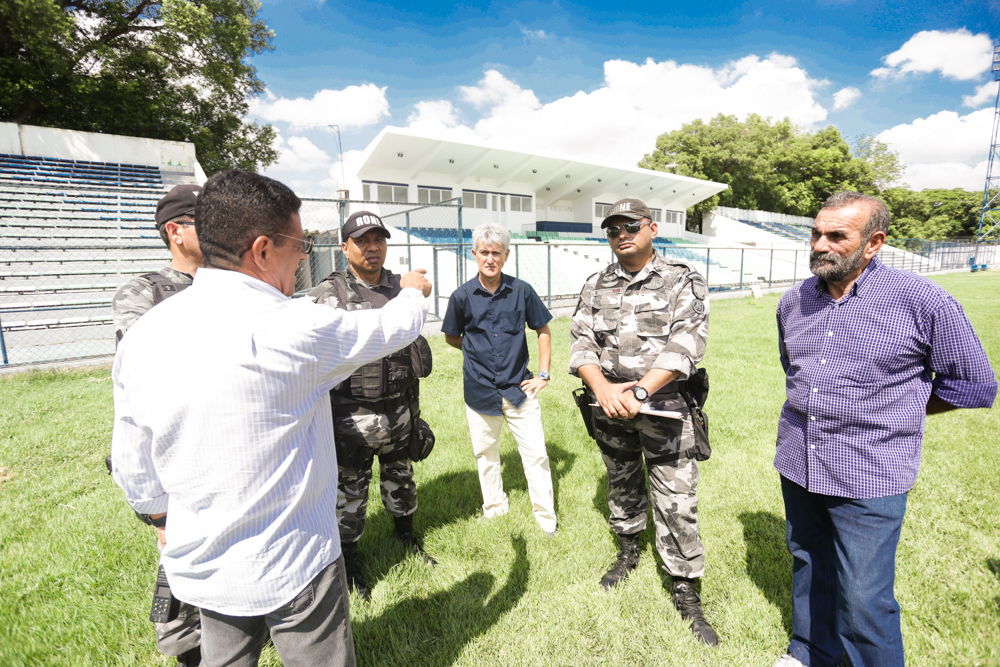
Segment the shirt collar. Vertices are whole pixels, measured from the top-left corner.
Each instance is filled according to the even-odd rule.
[[[383,267],[380,271],[380,276],[378,282],[373,285],[363,280],[349,267],[350,273],[355,277],[357,281],[365,285],[369,285],[373,287],[391,287],[389,280],[390,272]]]
[[[645,274],[642,273],[648,269],[648,273],[656,273],[662,276],[664,271],[670,266],[663,257],[658,253],[654,249],[654,253],[651,261],[641,268],[634,276],[621,265],[620,261],[616,261],[612,266],[612,271],[622,277],[632,280],[636,279]]]
[[[473,279],[475,282],[475,287],[474,292],[480,292],[484,295],[492,297],[505,291],[512,289],[513,278],[505,274],[501,273],[501,283],[496,292],[492,294],[482,286],[478,275]]]
[[[278,301],[288,300],[290,298],[273,286],[254,277],[234,270],[211,268],[206,267],[198,270],[194,278],[192,287],[226,290],[230,290],[244,286],[267,295]]]
[[[871,276],[882,269],[884,265],[880,261],[877,255],[871,259],[868,265],[852,286],[849,292],[850,296],[860,296]],[[816,298],[831,297],[825,287],[825,281],[815,277],[814,289]]]

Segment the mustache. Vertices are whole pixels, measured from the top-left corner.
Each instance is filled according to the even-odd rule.
[[[810,260],[817,261],[829,261],[836,262],[839,257],[836,253],[830,252],[822,253],[824,252],[810,251]]]

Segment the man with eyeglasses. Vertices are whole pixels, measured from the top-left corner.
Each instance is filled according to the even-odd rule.
[[[646,469],[656,531],[655,546],[661,557],[675,607],[692,623],[691,630],[704,644],[717,645],[718,637],[703,612],[697,584],[705,569],[705,554],[699,535],[696,488],[698,480],[693,426],[687,405],[679,393],[678,382],[689,378],[705,354],[708,329],[708,292],[705,280],[691,265],[656,254],[652,244],[658,230],[647,206],[639,199],[623,199],[613,205],[602,223],[618,261],[587,279],[572,322],[570,373],[579,376],[587,386],[593,413],[594,434],[608,472],[610,523],[621,544],[616,562],[600,581],[606,591],[621,584],[638,564],[640,553],[639,539],[647,524]]]
[[[137,276],[122,285],[112,300],[112,312],[116,346],[130,327],[143,315],[161,301],[180,292],[192,284],[194,275],[203,262],[195,228],[194,216],[197,196],[201,189],[200,185],[183,184],[176,186],[158,202],[154,217],[155,225],[160,237],[170,250],[172,263],[156,272]],[[171,601],[162,622],[154,622],[158,650],[164,655],[177,657],[179,667],[197,667],[200,663],[200,616],[197,608],[179,601]],[[165,524],[163,514],[153,515],[137,514],[140,520],[159,529]],[[162,580],[154,597],[154,608],[160,600],[172,600],[168,585]],[[107,462],[110,471],[110,456]]]
[[[349,586],[364,600],[370,599],[370,589],[365,580],[358,545],[364,531],[374,457],[379,458],[381,499],[386,510],[393,518],[396,538],[412,553],[429,565],[437,564],[424,550],[413,532],[413,517],[417,507],[417,494],[410,448],[412,431],[424,425],[419,419],[419,379],[430,373],[430,348],[421,335],[414,343],[392,354],[364,365],[330,391],[338,469],[337,519]],[[341,229],[342,249],[349,268],[331,274],[309,292],[306,297],[318,303],[346,311],[379,309],[400,293],[400,276],[384,268],[390,233],[379,216],[367,211],[358,211],[350,216]]]
[[[285,185],[253,172],[234,170],[213,174],[199,194],[195,218],[205,263],[189,289],[146,313],[120,342],[112,372],[115,418],[112,440],[113,476],[135,511],[167,517],[161,537],[161,563],[175,597],[201,609],[202,658],[207,666],[256,664],[268,634],[284,666],[351,667],[356,664],[345,575],[338,531],[332,520],[337,506],[337,469],[329,391],[361,366],[408,346],[420,332],[426,317],[431,286],[419,270],[402,276],[400,294],[379,310],[344,312],[294,298],[297,269],[311,245],[304,237],[299,210],[302,201]]]

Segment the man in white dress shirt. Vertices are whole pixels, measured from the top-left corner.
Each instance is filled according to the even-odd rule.
[[[144,514],[167,516],[161,560],[175,597],[201,609],[203,665],[256,665],[268,631],[285,666],[355,665],[345,578],[336,520],[337,470],[328,391],[357,367],[406,346],[418,336],[425,318],[430,285],[420,271],[403,275],[400,295],[378,310],[348,312],[321,306],[304,299],[293,299],[296,269],[312,246],[303,236],[297,196],[281,183],[253,173],[228,170],[210,178],[199,196],[195,219],[206,267],[198,272],[191,287],[143,316],[120,343],[113,368],[115,422],[112,444],[113,475],[132,507]]]

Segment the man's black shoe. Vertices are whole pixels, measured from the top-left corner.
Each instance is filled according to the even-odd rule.
[[[411,552],[420,558],[427,564],[433,566],[437,565],[436,560],[426,553],[419,542],[413,534],[413,529],[412,527],[413,519],[412,515],[400,517],[394,517],[395,534],[397,539]]]
[[[619,535],[620,549],[615,563],[603,577],[600,583],[606,592],[626,579],[631,571],[635,569],[639,561],[640,556],[639,547],[639,534],[633,535]]]
[[[671,586],[671,591],[674,605],[681,614],[682,619],[692,621],[691,630],[705,645],[714,646],[719,644],[718,636],[704,616],[700,597],[696,590],[694,580],[680,577],[674,577]]]
[[[351,542],[347,543],[342,543],[342,548],[344,560],[346,578],[348,582],[349,588],[354,590],[362,599],[366,601],[370,600],[371,595],[364,578],[356,542]]]

